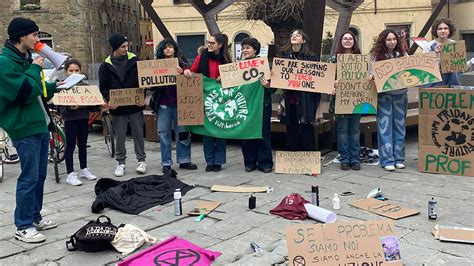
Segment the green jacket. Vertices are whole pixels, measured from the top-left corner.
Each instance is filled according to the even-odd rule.
[[[42,104],[38,96],[43,95],[43,88],[41,78],[41,74],[42,68],[21,55],[19,51],[15,51],[9,47],[3,47],[0,59],[0,127],[6,131],[12,139],[19,139],[41,133],[48,133],[48,126],[46,123],[45,114],[41,106]],[[52,98],[54,93],[57,91],[55,83],[46,83],[48,97],[45,100],[47,101]]]

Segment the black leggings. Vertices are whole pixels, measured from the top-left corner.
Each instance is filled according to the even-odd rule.
[[[298,119],[297,110],[297,104],[289,104],[288,113],[288,120],[286,136],[286,146],[287,150],[292,151],[316,151],[316,141],[314,131],[314,126],[310,124],[299,123]]]
[[[65,151],[65,161],[68,174],[75,171],[74,170],[73,156],[76,144],[77,143],[79,154],[80,169],[83,169],[87,167],[87,150],[88,128],[88,119],[78,119],[80,120],[65,121],[66,148]]]

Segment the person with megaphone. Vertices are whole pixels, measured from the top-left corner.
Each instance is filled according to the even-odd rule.
[[[109,43],[112,49],[111,54],[104,60],[99,69],[99,84],[100,90],[107,103],[109,103],[109,91],[114,89],[129,88],[138,88],[137,56],[129,51],[128,53],[129,44],[128,40],[124,35],[116,33],[109,38]],[[144,142],[143,131],[144,119],[143,115],[144,105],[121,106],[119,107],[108,104],[109,111],[113,116],[113,128],[116,138],[116,159],[118,163],[114,175],[118,177],[124,176],[125,172],[126,149],[125,142],[128,124],[130,124],[136,157],[138,162],[136,169],[137,173],[145,174],[147,170],[147,166],[145,162],[146,155],[144,148]]]
[[[62,82],[53,83],[45,82],[41,75],[44,61],[44,57],[31,58],[31,51],[35,51],[35,45],[40,41],[38,35],[39,28],[33,20],[18,17],[13,19],[8,26],[8,37],[0,55],[0,114],[0,125],[10,136],[19,156],[21,165],[21,172],[17,181],[16,192],[16,206],[14,214],[14,220],[16,228],[15,239],[29,243],[36,243],[45,241],[44,235],[38,232],[57,227],[57,224],[42,217],[40,212],[42,208],[44,185],[47,173],[49,138],[48,126],[51,120],[45,103],[52,98],[57,91],[57,86],[62,84]]]

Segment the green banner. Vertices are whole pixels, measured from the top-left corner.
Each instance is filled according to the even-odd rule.
[[[264,90],[259,81],[252,83],[234,87],[223,89],[221,83],[217,83],[214,79],[204,77],[204,109],[205,117],[203,126],[191,126],[189,127],[192,132],[198,134],[227,139],[257,139],[262,138],[262,126],[263,104]]]

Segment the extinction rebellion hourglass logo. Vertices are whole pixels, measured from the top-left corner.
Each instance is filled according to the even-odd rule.
[[[431,136],[434,143],[441,151],[444,154],[451,157],[459,157],[468,155],[474,151],[474,117],[465,112],[458,109],[446,109],[437,114],[431,126]]]
[[[248,109],[247,100],[244,95],[240,90],[238,86],[234,88],[226,89],[215,89],[211,91],[205,99],[204,105],[205,107],[205,114],[209,122],[213,125],[221,129],[232,129],[237,127],[248,118]]]

